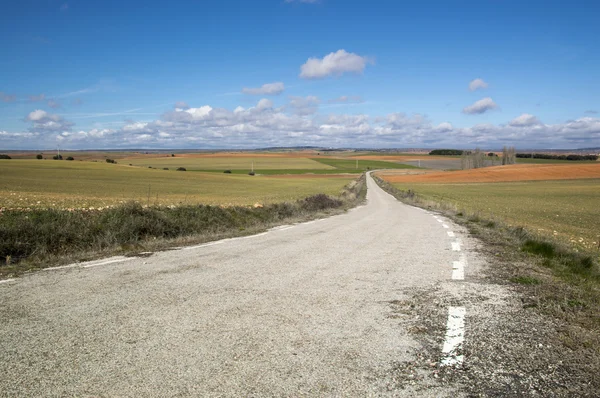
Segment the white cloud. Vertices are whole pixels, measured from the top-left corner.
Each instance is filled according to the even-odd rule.
[[[600,118],[587,117],[547,126],[526,114],[502,125],[479,124],[468,127],[457,127],[445,121],[433,121],[421,114],[407,114],[398,112],[380,116],[371,116],[363,114],[308,114],[297,111],[297,107],[320,105],[317,96],[303,97],[291,97],[288,105],[277,108],[267,99],[261,100],[256,106],[247,108],[237,107],[233,109],[215,108],[208,105],[170,111],[153,121],[127,121],[119,128],[99,128],[71,131],[71,123],[43,110],[36,110],[28,114],[26,120],[34,126],[28,131],[18,132],[0,131],[0,140],[4,148],[27,149],[52,147],[60,139],[61,147],[80,148],[246,148],[304,145],[350,147],[444,147],[467,148],[481,147],[493,149],[500,148],[504,145],[515,145],[519,148],[571,148],[600,146]]]
[[[300,115],[306,115],[313,114],[317,112],[320,101],[319,97],[313,96],[308,96],[304,97],[296,96],[290,96],[290,107],[293,108],[295,114]]]
[[[199,120],[207,118],[210,114],[213,109],[213,108],[207,105],[196,108],[190,108],[183,111],[184,112],[192,116],[192,119],[197,120]]]
[[[509,122],[509,125],[515,127],[523,127],[536,125],[541,123],[538,119],[538,118],[533,115],[524,113]]]
[[[323,78],[332,75],[341,75],[347,72],[358,73],[362,73],[368,63],[372,63],[372,61],[366,57],[361,56],[354,53],[348,53],[343,49],[341,49],[336,52],[332,52],[321,59],[317,58],[309,58],[306,63],[301,66],[301,70],[300,77],[305,78]]]
[[[59,116],[54,114],[51,114],[43,110],[38,109],[31,112],[26,116],[25,120],[33,123],[30,131],[44,132],[57,131],[69,131],[73,123],[65,120]]]
[[[484,80],[480,78],[476,78],[469,83],[469,89],[470,91],[474,91],[480,89],[484,89],[488,87],[488,83],[484,81]]]
[[[257,102],[256,109],[260,110],[269,109],[273,107],[273,103],[271,100],[262,98],[258,103]]]
[[[497,104],[489,97],[487,97],[477,101],[471,105],[464,108],[462,113],[471,114],[482,114],[490,110],[497,108]]]
[[[285,90],[285,86],[283,82],[276,82],[272,83],[263,84],[260,88],[243,88],[242,91],[244,94],[255,95],[277,95],[281,93]]]

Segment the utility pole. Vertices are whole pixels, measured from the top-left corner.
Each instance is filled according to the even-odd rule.
[[[251,171],[254,172],[254,165],[252,160],[252,162]]]

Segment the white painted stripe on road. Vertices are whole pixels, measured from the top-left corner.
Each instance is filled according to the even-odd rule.
[[[451,237],[455,237],[455,235],[453,231],[447,231],[448,236]]]
[[[461,250],[460,243],[458,240],[454,242],[451,242],[452,247],[452,251],[459,251]]]
[[[248,239],[262,236],[267,235],[267,232],[262,232],[264,233],[258,233],[260,234],[246,236],[238,238],[239,239]]]
[[[125,262],[130,261],[135,259],[135,257],[130,257],[132,258],[127,258],[110,260],[102,262],[90,264],[84,266],[81,268],[89,268],[97,266],[113,264],[114,263]]]
[[[278,229],[278,231],[283,231],[293,228],[293,226],[285,226],[287,227]]]
[[[447,229],[450,227],[446,224],[442,224],[443,228]]]
[[[181,250],[189,250],[212,246],[224,243],[224,240],[220,240],[222,241],[217,241],[199,245],[186,247],[181,248]]]
[[[4,280],[0,280],[0,284],[12,282],[16,280],[17,279],[8,279]]]
[[[464,276],[465,268],[467,264],[467,260],[465,255],[461,255],[459,261],[453,261],[453,265],[452,278],[454,280],[464,280]]]
[[[442,350],[443,357],[441,361],[441,366],[457,366],[463,363],[464,357],[459,351],[464,341],[464,332],[466,309],[463,307],[449,307],[448,315],[447,328],[446,334]]]
[[[437,219],[438,222],[443,223],[443,220],[439,219]]]

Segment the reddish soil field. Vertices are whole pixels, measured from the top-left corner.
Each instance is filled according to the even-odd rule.
[[[600,178],[600,164],[563,165],[549,164],[516,164],[518,165],[488,167],[479,169],[465,170],[446,172],[437,172],[419,175],[394,175],[390,172],[380,175],[389,182],[411,182],[434,183],[462,183],[477,182],[481,183],[494,182],[526,181],[543,180],[585,179],[590,178]]]

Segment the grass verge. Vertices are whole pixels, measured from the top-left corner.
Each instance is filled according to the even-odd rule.
[[[521,291],[524,308],[535,308],[543,313],[563,321],[570,326],[560,331],[563,344],[574,349],[581,345],[594,348],[596,355],[600,355],[600,337],[597,332],[600,328],[600,270],[594,253],[577,251],[561,242],[551,240],[519,226],[510,226],[493,219],[487,219],[483,213],[467,212],[448,202],[431,200],[411,190],[403,191],[376,176],[373,176],[378,185],[398,199],[408,204],[441,212],[458,223],[467,227],[472,235],[486,243],[484,251],[493,258],[498,266],[491,271],[506,282],[511,282]]]
[[[366,194],[365,175],[347,185],[338,197],[318,194],[293,202],[285,202],[253,207],[243,206],[226,207],[202,205],[174,206],[170,207],[144,206],[137,202],[129,202],[120,206],[99,211],[47,209],[11,210],[0,213],[0,277],[12,277],[28,270],[75,261],[87,260],[112,254],[133,254],[148,250],[164,249],[176,245],[203,242],[233,236],[245,235],[258,232],[279,224],[315,218],[343,211],[363,201]]]

